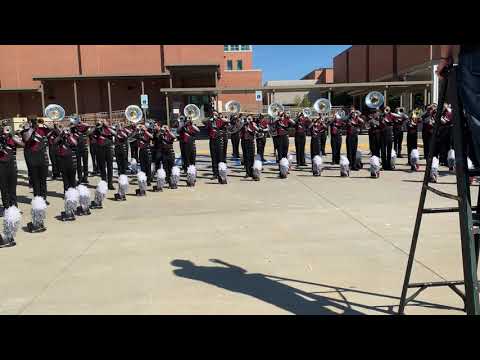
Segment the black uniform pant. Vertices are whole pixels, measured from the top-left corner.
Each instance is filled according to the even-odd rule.
[[[408,131],[407,134],[407,144],[408,160],[408,164],[411,165],[410,156],[413,149],[417,149],[418,145],[418,134],[416,130],[414,131]]]
[[[394,145],[394,149],[397,155],[397,157],[400,157],[401,155],[403,139],[403,133],[402,129],[398,129],[394,128],[393,131]]]
[[[392,126],[386,126],[381,132],[381,152],[382,166],[384,170],[391,170],[391,156],[393,141],[393,131]]]
[[[144,148],[140,148],[139,152],[140,166],[141,170],[145,173],[147,178],[147,182],[150,183],[152,178],[151,168],[152,158],[149,146]]]
[[[264,137],[256,139],[257,153],[261,157],[261,161],[265,161],[264,154],[265,147],[266,143],[266,138],[264,135]]]
[[[137,141],[132,141],[134,142],[130,142],[130,148],[131,158],[135,159],[137,162],[138,164],[139,160],[139,154],[138,145]]]
[[[76,179],[76,163],[75,159],[72,154],[65,156],[57,156],[58,165],[61,173],[64,187],[64,193],[70,188],[75,188],[77,184]]]
[[[89,146],[90,153],[92,161],[93,172],[95,175],[98,171],[97,156],[97,154],[96,156],[97,150],[97,144],[95,143],[91,143]]]
[[[126,174],[127,166],[127,161],[126,163],[127,157],[126,148],[124,144],[117,144],[119,145],[115,145],[115,155],[117,164],[118,172],[119,175]]]
[[[38,164],[32,163],[31,166],[30,171],[33,189],[33,193],[34,197],[36,196],[40,196],[46,199],[47,193],[47,186],[48,166],[46,163]]]
[[[358,147],[358,133],[354,133],[350,135],[347,135],[346,140],[347,153],[347,157],[349,161],[351,170],[352,169],[358,169],[356,165],[356,154]]]
[[[332,134],[331,137],[332,157],[332,164],[339,164],[340,162],[340,156],[342,141],[342,136],[338,133],[336,134]]]
[[[278,136],[274,136],[272,137],[274,148],[274,153],[276,158],[276,162],[278,163],[280,159],[279,160],[278,145]]]
[[[171,182],[171,177],[172,169],[175,164],[175,155],[174,150],[172,145],[168,146],[164,146],[162,150],[161,159],[163,167],[165,171],[167,180],[170,185]]]
[[[282,158],[288,158],[289,142],[289,137],[286,133],[285,135],[281,135],[277,136],[277,146],[278,158],[279,162]]]
[[[434,156],[437,156],[439,160],[440,164],[444,165],[448,165],[447,164],[448,151],[450,150],[450,135],[449,128],[447,127],[442,127],[439,129],[439,133],[436,140],[436,143]]]
[[[230,135],[230,136],[232,144],[232,157],[237,158],[241,157],[240,156],[239,151],[240,138],[240,134],[241,133],[237,132]]]
[[[97,163],[100,173],[101,179],[105,181],[111,186],[113,182],[113,155],[112,146],[103,146],[97,145]]]
[[[190,165],[195,165],[196,161],[196,151],[195,140],[190,137],[188,141],[186,142],[180,141],[180,147],[182,159],[182,167],[184,171],[188,171],[187,170]]]
[[[253,175],[253,168],[255,152],[255,144],[253,139],[242,139],[241,142],[242,152],[244,160],[244,164],[246,172],[247,177],[252,177]]]
[[[76,152],[77,170],[78,180],[81,181],[88,178],[88,149],[86,145],[82,144],[77,147]]]
[[[221,161],[226,163],[226,154],[224,150],[224,137],[222,136],[218,136],[214,139],[210,139],[210,151],[212,162],[212,171],[214,175],[214,176],[218,176],[218,165]]]
[[[430,145],[432,134],[428,131],[422,131],[422,136],[424,151],[424,158],[427,159],[429,155]]]
[[[60,176],[60,170],[58,169],[56,151],[56,146],[52,144],[53,145],[49,145],[49,156],[52,169],[52,177],[56,177],[55,178]]]
[[[29,156],[25,150],[24,153],[24,157],[26,164],[27,168],[27,172],[29,184],[29,186],[33,188],[33,179],[31,169],[31,161]],[[48,169],[47,167],[47,171],[48,173]]]
[[[227,156],[228,138],[228,134],[225,130],[225,133],[223,135],[223,153],[224,151],[223,157],[225,163],[226,161]]]
[[[381,157],[381,134],[382,134],[380,129],[376,128],[377,129],[372,130],[371,135],[369,135],[369,139],[370,149],[373,157],[374,156]]]
[[[297,166],[302,164],[302,166],[306,165],[305,160],[305,151],[306,135],[304,134],[296,134],[295,136],[295,140],[296,158]]]
[[[155,171],[159,171],[157,170],[160,169],[162,164],[162,153],[161,149],[155,148],[154,151],[154,157]]]
[[[0,189],[2,200],[3,207],[6,209],[12,206],[17,206],[17,198],[16,194],[17,182],[17,167],[15,162],[13,159],[6,162],[0,162]]]
[[[321,154],[324,155],[326,154],[326,150],[327,132],[325,131],[320,134],[320,144]]]

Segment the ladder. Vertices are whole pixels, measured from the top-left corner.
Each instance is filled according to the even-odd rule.
[[[402,291],[398,314],[404,314],[406,304],[415,299],[421,292],[430,287],[448,287],[463,299],[465,312],[470,315],[479,315],[480,311],[477,274],[477,268],[479,249],[479,235],[474,233],[474,227],[480,226],[480,216],[478,205],[480,198],[480,191],[476,206],[472,208],[471,201],[469,177],[480,175],[480,169],[468,170],[467,155],[465,143],[463,111],[457,92],[456,79],[456,68],[452,67],[445,70],[444,79],[440,81],[439,94],[439,100],[429,154],[427,161],[414,230],[409,255]],[[453,213],[458,211],[459,217],[464,281],[448,281],[409,283],[423,214]],[[456,170],[457,195],[447,193],[430,186],[429,181],[435,147],[435,140],[438,135],[440,121],[443,111],[443,106],[448,94],[453,113],[453,129]],[[439,196],[458,201],[458,207],[440,208],[425,208],[427,190]],[[407,297],[408,289],[417,289],[412,295]],[[457,287],[464,285],[464,293]]]

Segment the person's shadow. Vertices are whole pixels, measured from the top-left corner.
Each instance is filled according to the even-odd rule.
[[[178,268],[173,271],[176,276],[204,282],[224,289],[248,295],[283,309],[291,313],[299,315],[326,315],[349,314],[362,314],[361,312],[354,310],[348,306],[340,304],[315,294],[308,293],[275,280],[269,278],[263,274],[254,273],[250,274],[243,268],[233,265],[227,263],[217,259],[211,259],[210,261],[224,266],[198,266],[187,260],[176,259],[171,262],[171,265]],[[336,312],[326,307],[337,308]]]

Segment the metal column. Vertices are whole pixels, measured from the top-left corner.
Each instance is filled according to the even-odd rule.
[[[73,82],[74,95],[75,105],[75,113],[78,114],[79,114],[78,101],[77,87],[77,83],[75,79]]]
[[[166,114],[167,120],[167,124],[170,128],[170,119],[169,104],[169,100],[168,93],[165,94],[166,108]]]
[[[41,82],[40,90],[41,94],[42,108],[42,115],[43,117],[45,106],[45,97],[44,84],[45,83]]]
[[[110,80],[107,80],[108,97],[109,113],[109,117],[111,120],[112,116],[112,109],[111,92],[111,85]]]

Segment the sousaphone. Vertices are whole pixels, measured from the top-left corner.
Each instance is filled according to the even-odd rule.
[[[135,105],[131,105],[127,107],[125,111],[125,115],[128,121],[134,124],[137,124],[141,122],[143,118],[143,112],[141,108],[139,106]]]

